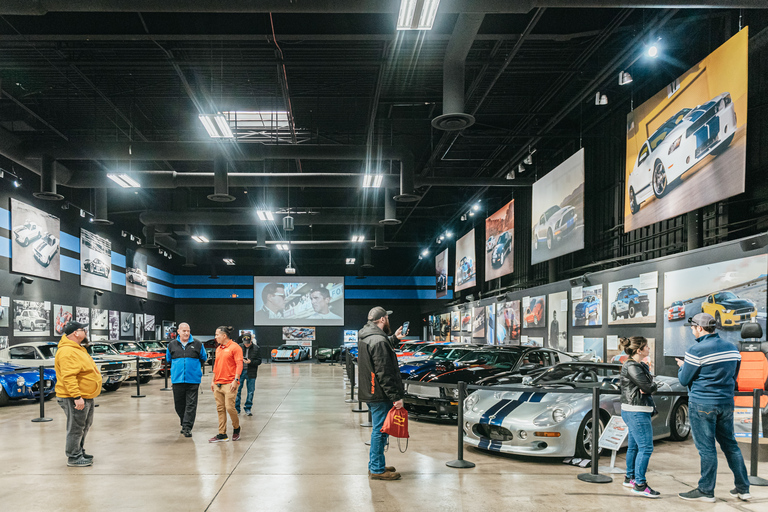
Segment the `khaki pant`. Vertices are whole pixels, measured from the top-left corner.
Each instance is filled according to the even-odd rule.
[[[214,384],[214,397],[216,402],[218,418],[218,434],[226,434],[227,420],[226,415],[229,413],[234,429],[238,429],[240,427],[238,415],[235,406],[235,401],[237,390],[231,391],[231,384],[226,384],[218,385]]]

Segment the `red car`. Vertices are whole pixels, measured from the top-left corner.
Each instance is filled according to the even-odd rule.
[[[668,321],[676,320],[685,318],[685,307],[681,301],[674,301],[667,311],[667,315]]]
[[[146,383],[155,375],[159,373],[165,360],[165,352],[161,353],[157,352],[146,351],[142,346],[135,342],[129,341],[115,341],[110,344],[122,355],[137,356],[151,361],[139,361],[139,370],[141,374],[141,383]]]
[[[544,317],[544,298],[533,298],[531,301],[530,307],[526,309],[525,316],[525,322],[528,327],[534,326],[536,327],[543,323]]]

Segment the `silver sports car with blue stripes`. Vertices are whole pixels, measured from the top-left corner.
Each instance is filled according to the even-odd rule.
[[[589,458],[592,439],[592,388],[598,386],[604,390],[618,391],[621,365],[583,362],[571,362],[557,365],[544,372],[528,384],[533,390],[524,392],[504,391],[491,386],[474,392],[464,400],[464,442],[481,449],[514,454],[547,457],[561,457],[574,456]],[[671,396],[654,396],[658,413],[652,421],[654,439],[669,437],[679,441],[686,439],[690,432],[687,397]],[[607,424],[611,416],[621,414],[620,395],[606,394],[600,398],[600,431]],[[660,383],[659,391],[686,391],[675,377],[658,376],[654,379]],[[582,389],[584,393],[557,393],[565,389]]]

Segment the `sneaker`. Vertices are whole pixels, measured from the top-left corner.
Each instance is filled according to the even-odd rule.
[[[238,441],[240,438],[240,428],[236,428],[238,429],[234,429],[232,439],[232,441]]]
[[[678,496],[682,499],[692,501],[701,501],[713,503],[715,502],[714,496],[705,494],[697,488],[685,493],[679,493]]]
[[[225,442],[229,440],[228,436],[225,434],[218,434],[215,436],[208,440],[210,443],[221,442]]]
[[[629,488],[634,488],[635,484],[635,482],[634,478],[626,477],[625,477],[623,482],[622,485]]]
[[[372,480],[391,480],[389,481],[398,480],[401,478],[401,474],[397,472],[390,472],[386,471],[378,474],[376,473],[371,473],[369,477]]]
[[[737,489],[733,489],[730,491],[730,495],[737,498],[742,501],[748,501],[752,499],[750,492],[740,493]]]
[[[649,485],[645,484],[639,485],[635,484],[631,492],[634,494],[642,496],[648,498],[660,498],[660,493],[652,489]]]
[[[75,458],[68,458],[67,462],[67,466],[72,467],[87,467],[92,465],[93,461],[82,456]]]
[[[247,416],[252,416],[252,414],[251,410],[246,410],[245,412]]]
[[[185,430],[181,433],[185,436],[184,437],[190,438],[188,437],[192,437],[192,435],[190,430]]]
[[[88,454],[83,451],[81,455],[81,457],[82,457],[88,460],[93,460],[93,455]]]

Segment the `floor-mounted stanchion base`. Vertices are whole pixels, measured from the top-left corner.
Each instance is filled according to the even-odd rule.
[[[627,471],[626,470],[619,467],[605,466],[599,466],[599,472],[601,473],[614,474],[623,474]]]
[[[360,424],[361,427],[365,427],[372,428],[372,423],[368,421],[366,421]]]
[[[365,408],[354,408],[350,411],[358,413],[367,413],[369,409]]]
[[[751,485],[760,486],[768,486],[768,480],[758,476],[749,476],[748,478]]]
[[[52,421],[52,418],[44,417],[40,417],[30,420],[33,422],[48,422]],[[755,485],[757,485],[756,483]]]
[[[162,388],[159,390],[164,391],[172,391],[172,388]]]
[[[610,477],[605,475],[588,473],[578,474],[577,478],[582,481],[590,483],[594,483],[603,484],[612,482],[614,480]]]
[[[145,395],[131,395],[131,397],[136,398],[141,398],[147,396]]]
[[[357,402],[357,400],[351,399],[347,399],[346,398],[345,403],[353,403]]]
[[[475,464],[469,461],[463,460],[457,460],[459,459],[451,461],[445,463],[447,467],[456,468],[472,468],[476,466]]]

